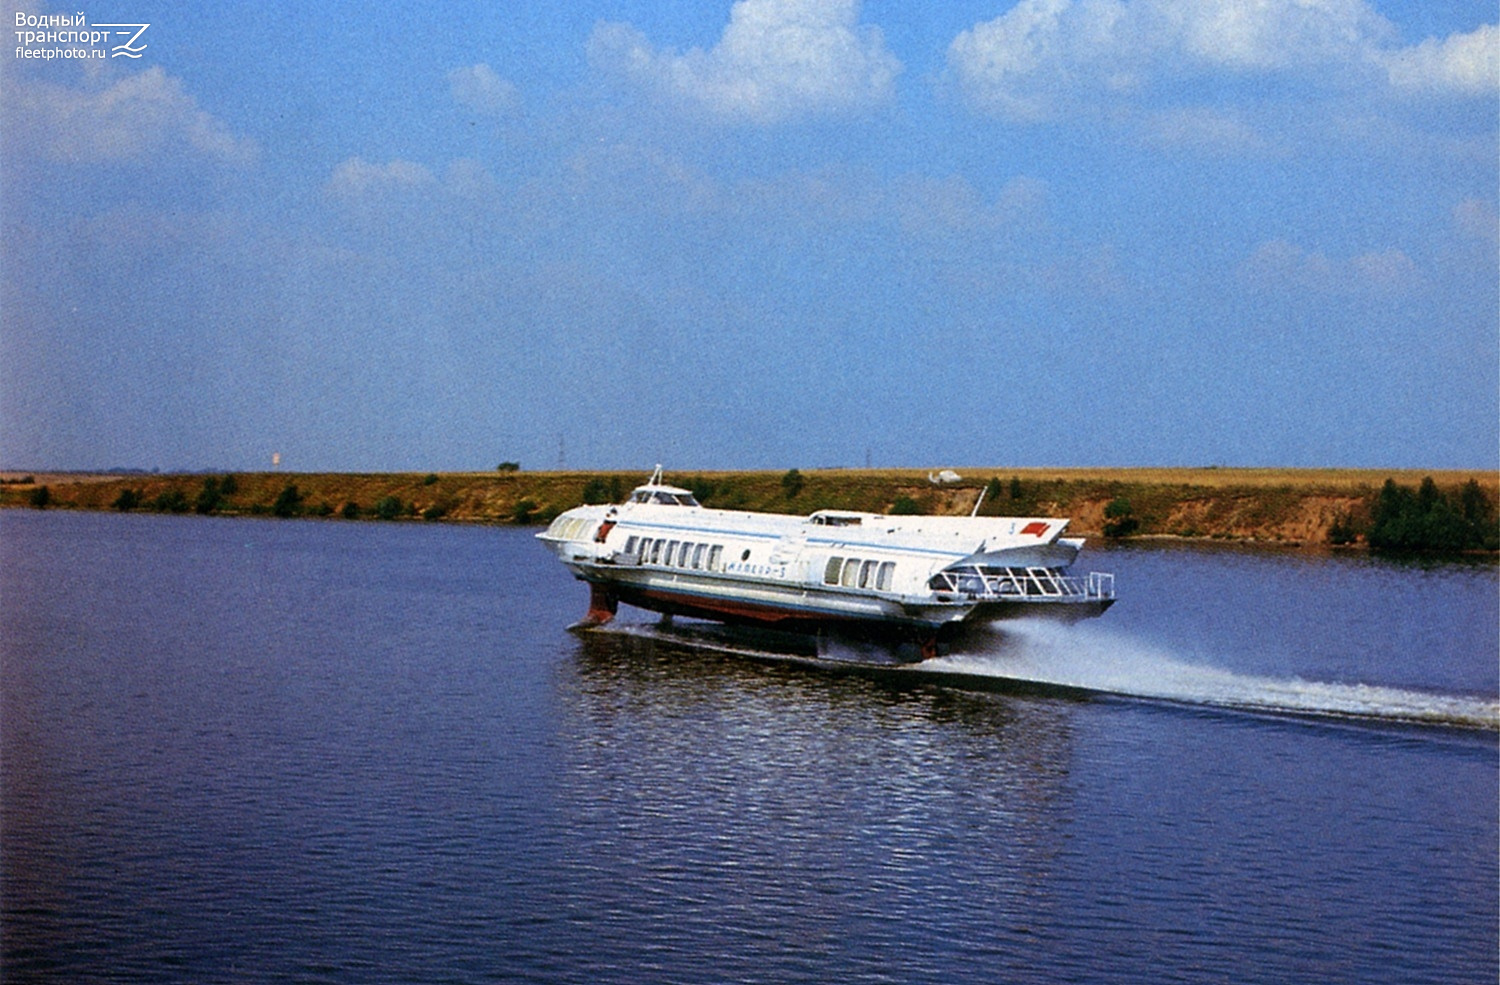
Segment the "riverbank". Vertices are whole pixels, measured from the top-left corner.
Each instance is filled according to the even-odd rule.
[[[1168,537],[1299,546],[1360,543],[1383,483],[1389,479],[1415,490],[1427,476],[1449,498],[1472,481],[1493,505],[1500,496],[1500,481],[1494,473],[1308,469],[1158,468],[1136,469],[1039,469],[966,468],[960,481],[935,485],[926,471],[845,469],[780,472],[698,472],[669,474],[668,481],[693,489],[706,506],[798,514],[826,508],[955,515],[971,513],[977,501],[982,515],[1042,515],[1071,517],[1071,533],[1087,536]],[[513,472],[475,473],[283,473],[150,474],[6,473],[0,477],[0,506],[98,510],[123,509],[251,515],[540,524],[578,503],[618,501],[645,477],[639,472]]]

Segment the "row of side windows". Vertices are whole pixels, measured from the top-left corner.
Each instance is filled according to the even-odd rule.
[[[720,565],[723,546],[665,539],[641,538],[630,536],[627,540],[624,551],[628,555],[638,555],[641,564],[658,564],[667,566],[700,570],[716,570]]]
[[[890,561],[880,562],[874,560],[831,556],[826,565],[822,582],[827,585],[839,585],[848,588],[874,589],[880,591],[890,591],[892,583],[895,563]]]
[[[584,540],[586,529],[595,521],[589,517],[574,517],[560,516],[550,525],[548,535],[560,540]]]

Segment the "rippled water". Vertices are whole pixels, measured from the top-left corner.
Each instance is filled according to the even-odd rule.
[[[392,525],[10,512],[0,513],[0,977],[6,982],[511,982],[1492,982],[1500,975],[1497,840],[1497,575],[1492,565],[1403,566],[1369,559],[1142,547],[1085,553],[1095,567],[1116,571],[1122,601],[1101,620],[1072,628],[1017,625],[913,672],[863,669],[835,644],[808,658],[681,637],[640,616],[613,633],[567,634],[587,595],[523,530],[423,524]]]

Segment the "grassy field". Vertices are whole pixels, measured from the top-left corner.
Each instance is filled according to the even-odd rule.
[[[1377,493],[1387,478],[1414,489],[1427,475],[1450,496],[1473,479],[1493,503],[1500,499],[1500,476],[1490,472],[1392,471],[1323,469],[1152,468],[1131,469],[978,467],[958,469],[964,480],[950,485],[933,485],[924,469],[849,469],[799,471],[795,481],[782,472],[669,472],[667,481],[694,489],[706,506],[801,514],[824,508],[952,514],[970,514],[983,491],[982,515],[1044,515],[1072,517],[1071,532],[1097,536],[1124,518],[1132,536],[1162,536],[1295,545],[1324,545],[1335,525],[1366,523]],[[646,476],[638,472],[383,473],[378,474],[264,472],[208,475],[3,474],[0,506],[32,506],[44,486],[48,507],[107,511],[133,499],[136,509],[178,512],[209,511],[217,514],[322,516],[330,518],[540,523],[583,501],[617,501]],[[205,498],[207,483],[224,492]]]

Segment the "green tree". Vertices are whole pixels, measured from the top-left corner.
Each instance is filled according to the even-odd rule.
[[[1103,532],[1106,537],[1117,538],[1129,536],[1139,529],[1139,520],[1135,517],[1130,502],[1122,498],[1117,498],[1106,505],[1104,512],[1106,520],[1103,527]]]
[[[805,479],[795,467],[785,473],[781,479],[781,485],[786,499],[795,499],[805,486]]]
[[[694,476],[690,482],[688,487],[696,500],[700,503],[705,503],[718,492],[718,484],[701,476]]]
[[[35,489],[30,493],[29,500],[31,507],[38,509],[45,509],[50,505],[52,498],[49,487],[44,485]]]
[[[404,513],[404,505],[398,497],[388,495],[377,500],[373,508],[374,515],[380,520],[392,520]]]
[[[912,497],[905,495],[900,495],[895,500],[890,510],[890,515],[921,515],[923,511],[920,504]]]
[[[122,490],[112,504],[112,508],[122,512],[131,511],[139,507],[142,502],[142,496],[139,490],[127,488]]]
[[[1500,520],[1497,516],[1495,507],[1476,480],[1470,479],[1461,488],[1459,498],[1459,510],[1468,529],[1470,542],[1478,548],[1493,551],[1500,547]]]
[[[302,513],[304,498],[295,485],[289,484],[279,494],[272,507],[273,515],[283,518],[295,517]]]
[[[216,478],[210,477],[205,479],[203,487],[195,501],[194,508],[197,513],[205,515],[214,513],[219,509],[222,503],[222,487]]]
[[[353,520],[358,518],[360,514],[360,509],[356,502],[350,501],[344,504],[340,511],[342,518],[348,520]]]
[[[1478,549],[1495,550],[1500,544],[1500,534],[1493,508],[1477,482],[1466,483],[1459,491],[1456,502],[1442,491],[1430,477],[1425,477],[1415,492],[1387,478],[1374,502],[1367,541],[1376,550],[1399,552],[1453,552]]]
[[[190,509],[190,505],[184,493],[178,489],[172,489],[161,493],[151,502],[151,508],[157,512],[184,513]]]
[[[614,493],[609,482],[600,477],[593,477],[585,484],[582,494],[582,500],[584,504],[600,504],[616,502],[621,498]]]

